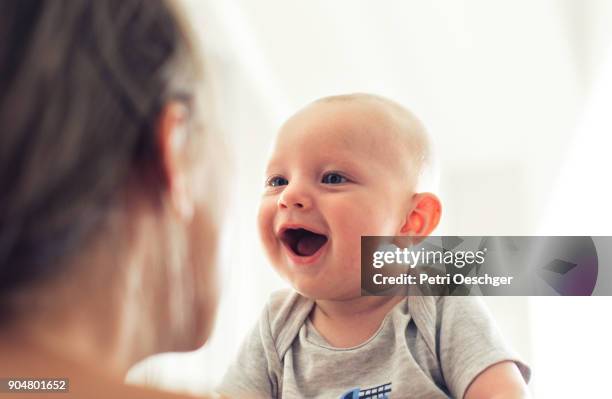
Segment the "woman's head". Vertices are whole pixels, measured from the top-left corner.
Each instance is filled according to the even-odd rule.
[[[0,262],[0,311],[6,323],[23,311],[22,307],[65,307],[76,292],[99,298],[107,294],[108,306],[122,310],[115,321],[125,330],[126,319],[148,319],[150,324],[135,328],[163,329],[168,332],[152,338],[149,346],[159,349],[187,349],[206,340],[216,304],[214,265],[216,226],[210,189],[217,189],[205,179],[212,179],[209,132],[201,129],[200,96],[193,89],[201,79],[198,63],[188,36],[175,11],[163,0],[49,1],[11,0],[0,3]]]

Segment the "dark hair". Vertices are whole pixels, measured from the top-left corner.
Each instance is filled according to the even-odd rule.
[[[0,6],[0,295],[59,273],[57,267],[65,257],[78,252],[102,223],[110,208],[113,196],[139,164],[157,160],[153,126],[159,110],[170,93],[170,66],[181,56],[189,48],[187,37],[177,17],[164,0],[2,0]]]

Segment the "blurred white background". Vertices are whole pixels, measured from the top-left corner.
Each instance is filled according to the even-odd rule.
[[[217,384],[246,332],[254,324],[270,292],[284,285],[266,263],[258,240],[255,221],[267,153],[280,123],[298,108],[320,96],[359,91],[372,92],[393,98],[412,109],[427,125],[437,146],[441,176],[439,192],[445,211],[438,234],[481,235],[612,235],[612,191],[608,175],[612,168],[609,137],[612,132],[612,20],[612,2],[607,0],[497,0],[399,1],[312,0],[307,2],[227,0],[207,1],[184,1],[205,50],[209,76],[215,83],[215,102],[219,126],[225,135],[235,163],[230,184],[233,192],[223,265],[225,290],[214,337],[205,348],[195,353],[162,355],[144,362],[133,370],[129,380],[198,393]],[[611,298],[507,297],[485,298],[504,335],[533,368],[532,390],[538,398],[602,397],[609,395],[607,372],[612,353],[609,341]]]

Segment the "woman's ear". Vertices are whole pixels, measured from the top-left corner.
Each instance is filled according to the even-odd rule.
[[[403,225],[400,230],[401,235],[414,236],[428,236],[437,226],[439,222],[441,214],[441,204],[437,196],[431,193],[418,193],[413,196],[411,209],[405,220]]]
[[[188,171],[186,155],[187,137],[187,125],[188,111],[185,105],[177,101],[171,101],[162,107],[157,123],[156,130],[160,159],[161,172],[167,187],[171,204],[173,209],[181,219],[188,220],[192,218],[194,210],[194,199],[188,183]]]

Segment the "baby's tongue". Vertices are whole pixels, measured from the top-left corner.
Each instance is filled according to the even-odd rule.
[[[311,256],[325,243],[326,239],[323,235],[307,234],[300,238],[297,244],[297,251],[298,255],[303,256]]]

